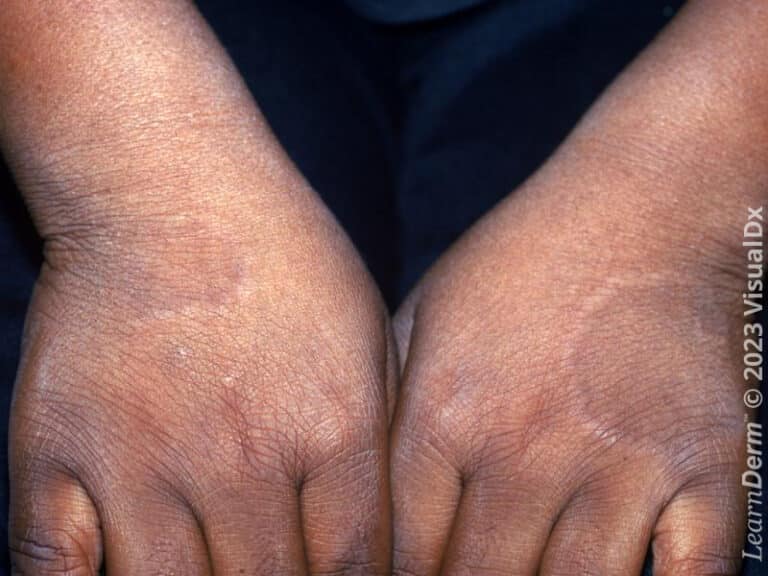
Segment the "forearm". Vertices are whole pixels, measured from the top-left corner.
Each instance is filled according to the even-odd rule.
[[[0,142],[43,237],[52,245],[78,237],[120,237],[120,242],[140,251],[148,230],[157,230],[164,241],[210,235],[240,234],[242,230],[270,230],[273,223],[312,203],[310,192],[274,138],[235,69],[191,3],[185,1],[103,0],[56,2],[8,0],[0,13]]]
[[[541,205],[553,225],[570,227],[584,236],[583,246],[590,246],[589,238],[611,233],[611,246],[626,248],[622,253],[652,250],[656,257],[671,251],[699,266],[701,256],[723,259],[731,257],[739,247],[739,233],[749,206],[759,205],[768,195],[768,33],[768,6],[761,2],[697,2],[692,2],[630,67],[619,77],[593,107],[552,159],[521,191],[530,198],[530,203],[508,203],[514,213],[524,205]]]

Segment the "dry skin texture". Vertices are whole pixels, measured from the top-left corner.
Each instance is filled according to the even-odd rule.
[[[364,574],[437,575],[638,575],[649,543],[653,546],[657,576],[733,575],[738,571],[744,511],[739,476],[743,453],[742,390],[732,351],[740,329],[739,233],[748,207],[760,204],[768,187],[768,58],[768,7],[762,2],[693,2],[603,96],[559,150],[530,180],[477,224],[430,270],[394,319],[402,371],[395,408],[396,357],[386,309],[352,245],[277,143],[227,57],[191,5],[181,0],[83,0],[73,1],[5,0],[0,15],[0,141],[45,243],[45,262],[30,309],[11,419],[11,545],[16,574],[95,574],[103,561],[109,575]]]

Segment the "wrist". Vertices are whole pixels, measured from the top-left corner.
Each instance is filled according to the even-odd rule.
[[[768,12],[760,2],[745,2],[737,6],[706,2],[691,2],[671,26],[620,76],[592,108],[553,157],[515,196],[526,196],[531,200],[509,203],[527,205],[557,222],[556,226],[568,229],[585,252],[601,245],[605,260],[625,260],[628,265],[648,262],[672,275],[682,274],[701,283],[740,282],[738,271],[742,261],[741,233],[748,207],[758,207],[768,200],[768,110],[764,96],[768,91],[766,60],[754,55],[768,50],[764,32]]]
[[[157,3],[131,2],[81,2],[61,5],[55,12],[44,2],[11,2],[0,17],[0,143],[41,236],[54,252],[161,251],[165,244],[195,244],[198,238],[224,238],[225,244],[248,234],[256,225],[269,227],[271,221],[307,202],[306,187],[272,134],[230,62],[190,2],[178,1]]]

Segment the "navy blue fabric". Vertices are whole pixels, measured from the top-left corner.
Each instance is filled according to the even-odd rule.
[[[423,20],[439,18],[480,4],[488,0],[344,0],[348,5],[359,14],[374,21],[403,24]]]
[[[11,393],[19,358],[19,348],[25,313],[41,260],[41,245],[28,218],[25,208],[4,165],[0,161],[0,271],[0,358],[0,574],[8,574],[7,531],[8,485],[7,430]]]
[[[375,8],[399,3],[356,1],[359,14],[340,3],[307,0],[201,0],[197,3],[227,48],[284,146],[336,215],[359,248],[393,310],[424,271],[473,221],[509,192],[545,160],[603,88],[672,16],[682,1],[640,0],[524,0],[481,2],[467,9],[453,10],[470,2],[443,2],[442,18],[395,25],[391,22],[420,19],[395,9],[385,18]],[[7,174],[0,170],[0,265],[4,268],[0,280],[0,447],[0,527],[7,519],[6,423],[24,313],[40,261],[40,246]],[[762,574],[757,564],[744,568],[749,576]],[[0,567],[7,569],[7,553],[0,546]],[[410,3],[414,6],[437,6],[439,2]]]

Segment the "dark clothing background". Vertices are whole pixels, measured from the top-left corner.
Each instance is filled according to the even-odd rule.
[[[488,0],[344,0],[348,5],[359,14],[372,20],[387,23],[403,23],[427,20],[445,16],[474,6]]]
[[[346,0],[346,4],[311,0],[204,0],[197,3],[234,60],[284,146],[339,219],[360,250],[393,310],[421,274],[462,232],[543,162],[610,80],[647,44],[678,8],[682,1],[536,0],[487,1],[467,0]],[[0,278],[0,471],[0,527],[7,519],[6,424],[24,314],[40,261],[40,246],[9,176],[3,170],[0,181],[0,258],[4,271]],[[745,575],[765,574],[758,564],[747,565]],[[7,571],[7,555],[3,546],[0,561]]]

